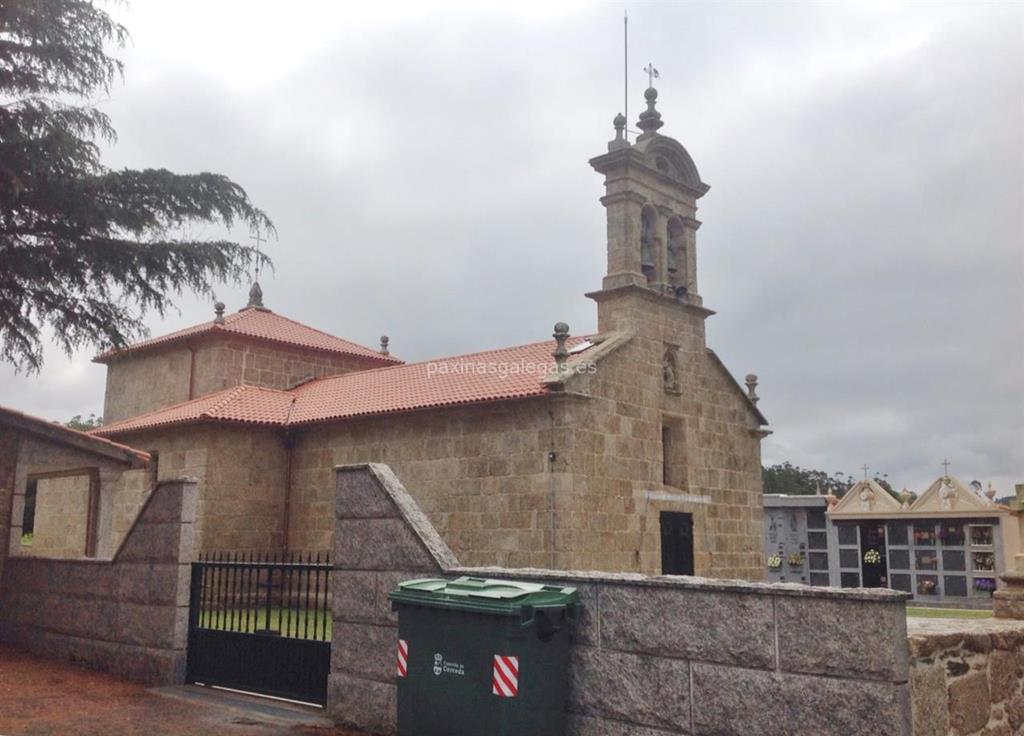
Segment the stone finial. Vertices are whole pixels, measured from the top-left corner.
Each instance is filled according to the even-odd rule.
[[[215,312],[215,316],[214,323],[219,325],[220,324],[224,324],[225,322],[224,314],[226,306],[223,302],[217,301],[214,306]]]
[[[910,503],[912,499],[912,495],[910,491],[905,487],[904,487],[899,495],[899,499],[901,503],[901,509],[907,509],[910,507]]]
[[[249,300],[247,306],[250,307],[262,308],[264,307],[262,290],[258,282],[254,281],[249,293]]]
[[[616,132],[615,139],[608,143],[608,151],[620,150],[629,146],[628,140],[625,137],[625,129],[627,121],[623,113],[618,113],[613,120],[613,125]]]
[[[747,394],[750,401],[756,405],[759,401],[759,397],[756,392],[756,390],[758,383],[758,378],[756,374],[748,374],[745,379],[745,381],[747,388]]]
[[[556,342],[556,347],[553,354],[556,363],[560,366],[567,360],[569,353],[566,344],[570,334],[570,329],[568,324],[563,322],[559,322],[554,325],[554,331],[553,336]]]
[[[984,494],[990,502],[994,502],[997,492],[990,480],[988,487]]]
[[[389,343],[389,337],[386,335],[382,335],[380,338],[380,354],[386,356],[390,354],[388,349]]]
[[[643,131],[642,137],[646,137],[656,134],[654,133],[665,124],[661,121],[661,114],[656,109],[656,102],[658,94],[657,90],[652,86],[647,89],[644,94],[647,104],[647,109],[639,115],[638,127]]]

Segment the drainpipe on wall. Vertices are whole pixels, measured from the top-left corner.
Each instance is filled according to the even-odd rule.
[[[192,400],[194,397],[194,374],[195,370],[196,354],[194,346],[190,342],[187,346],[190,352],[189,376],[188,381],[188,400]]]
[[[556,518],[555,514],[556,500],[556,485],[554,467],[557,460],[557,454],[555,450],[555,419],[552,410],[548,409],[551,428],[549,451],[547,456],[548,464],[547,468],[549,476],[549,524],[550,538],[549,569],[555,569],[556,565]]]
[[[284,489],[283,512],[282,516],[283,530],[283,538],[282,543],[285,550],[289,548],[290,538],[291,496],[292,484],[292,463],[293,449],[295,445],[295,436],[290,430],[286,430],[284,435],[283,442],[285,449],[285,470]]]

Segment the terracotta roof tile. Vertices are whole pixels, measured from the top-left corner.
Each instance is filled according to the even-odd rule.
[[[106,424],[91,432],[98,435],[119,434],[172,425],[208,420],[264,425],[285,425],[294,399],[289,392],[255,386],[238,386],[209,394],[203,397],[122,420]]]
[[[208,420],[282,426],[289,426],[438,407],[540,396],[550,391],[544,380],[552,370],[554,341],[538,343],[417,363],[356,372],[316,380],[287,391],[241,386],[208,395],[195,400],[103,426],[96,433],[107,435],[176,424]],[[586,337],[569,339],[568,347],[582,346]]]
[[[211,321],[196,325],[165,335],[138,342],[123,350],[110,350],[96,357],[95,362],[103,363],[127,354],[184,341],[198,336],[216,334],[245,336],[285,345],[296,346],[320,351],[351,355],[375,359],[383,365],[403,363],[398,358],[381,355],[379,352],[310,327],[268,310],[257,308],[248,308],[225,316],[223,325]]]

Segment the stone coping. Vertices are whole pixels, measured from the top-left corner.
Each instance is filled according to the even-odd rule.
[[[828,505],[826,496],[814,495],[774,494],[762,494],[764,508],[813,508],[817,507],[824,508]]]
[[[693,576],[649,576],[638,573],[614,573],[595,571],[565,571],[531,568],[512,569],[496,567],[453,567],[444,569],[444,573],[482,577],[507,578],[524,578],[541,580],[566,581],[587,584],[623,585],[688,590],[703,592],[718,592],[842,600],[856,600],[883,603],[900,603],[911,599],[911,594],[885,589],[840,589],[810,586],[793,583],[760,583],[737,580],[716,579]]]
[[[1024,636],[1024,620],[994,618],[948,619],[930,618],[907,616],[908,637],[919,637],[953,635],[984,635],[1014,633],[1018,633]]]

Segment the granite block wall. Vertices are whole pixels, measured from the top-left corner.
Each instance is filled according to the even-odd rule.
[[[252,552],[279,549],[282,545],[287,462],[285,444],[281,433],[273,429],[250,427],[198,425],[181,428],[173,427],[136,432],[119,437],[118,441],[158,454],[158,480],[186,476],[197,479],[197,522],[195,530],[195,552],[224,551]],[[325,513],[325,524],[331,516]]]
[[[160,482],[148,498],[132,528],[112,559],[49,559],[22,556],[8,558],[0,578],[0,640],[46,656],[70,660],[147,684],[171,684],[184,682],[186,654],[190,571],[196,503],[196,483],[190,478]]]
[[[909,619],[910,671],[915,736],[1016,736],[1024,732],[1024,621],[996,619],[913,619]]]
[[[578,587],[583,603],[571,660],[568,707],[570,736],[667,736],[674,733],[713,736],[911,736],[911,710],[904,596],[890,591],[843,591],[782,584],[773,585],[694,578],[496,568],[462,568],[406,490],[385,465],[340,466],[337,471],[334,595],[334,636],[328,702],[329,713],[340,724],[380,734],[395,733],[394,644],[398,625],[385,596],[399,581],[416,577],[472,575],[558,582]]]

